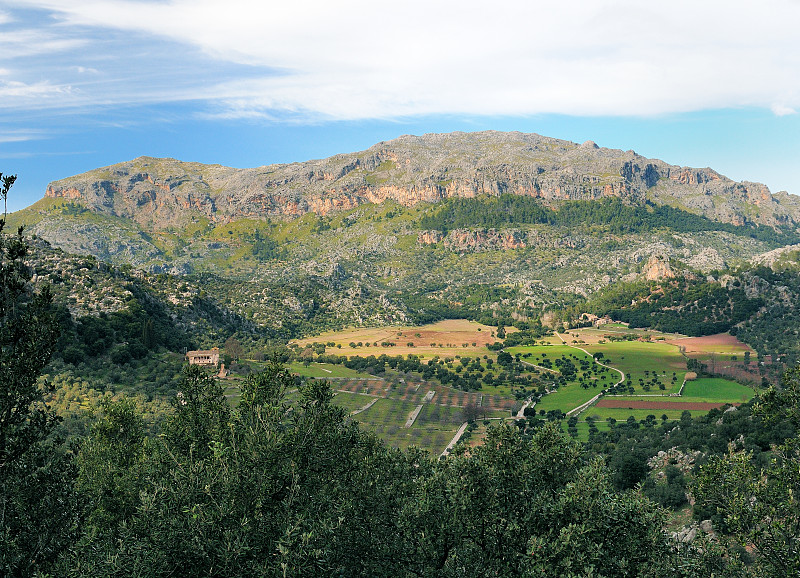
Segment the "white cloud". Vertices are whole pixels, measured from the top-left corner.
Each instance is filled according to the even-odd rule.
[[[14,130],[4,129],[0,135],[0,143],[13,143],[24,142],[41,139],[46,137],[46,135],[43,131],[34,129],[20,129]]]
[[[225,108],[217,114],[228,117],[261,117],[284,113],[292,117],[349,119],[444,113],[497,114],[653,115],[721,107],[758,106],[782,115],[800,106],[800,51],[796,50],[796,30],[800,17],[800,4],[791,0],[766,0],[758,4],[744,0],[677,0],[660,4],[629,0],[509,1],[491,4],[474,0],[408,0],[400,4],[361,0],[270,2],[247,0],[170,0],[161,2],[126,0],[34,0],[10,2],[6,3],[38,9],[54,15],[58,24],[40,23],[52,37],[42,51],[75,50],[74,43],[85,43],[84,55],[103,39],[103,50],[114,49],[107,37],[109,30],[143,45],[165,45],[176,61],[162,79],[124,89],[112,82],[82,91],[87,99],[125,100],[194,98],[209,101]],[[230,66],[231,73],[215,83],[207,74],[208,62]],[[142,68],[160,69],[156,49]],[[18,51],[28,43],[11,43]]]
[[[9,108],[13,106],[12,100],[17,99],[30,100],[44,97],[55,96],[64,97],[74,93],[74,90],[69,86],[53,86],[46,82],[42,82],[34,84],[27,84],[14,81],[9,82],[0,82],[0,108]]]
[[[771,108],[772,112],[777,116],[785,116],[790,115],[797,114],[797,111],[793,108],[786,106],[782,104],[773,104]]]

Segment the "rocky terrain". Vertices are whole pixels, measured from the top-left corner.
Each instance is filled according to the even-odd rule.
[[[242,331],[261,339],[285,338],[343,326],[415,323],[456,316],[489,322],[535,319],[584,308],[594,297],[628,284],[676,282],[684,278],[725,288],[741,282],[749,299],[763,298],[782,311],[792,310],[781,295],[796,295],[792,274],[798,259],[800,211],[796,196],[771,195],[763,185],[736,183],[708,169],[689,169],[588,143],[581,145],[534,135],[488,132],[399,138],[364,151],[316,161],[243,170],[164,159],[142,158],[51,183],[43,200],[9,217],[11,226],[26,225],[26,230],[68,253],[95,256],[96,262],[76,259],[67,276],[60,257],[42,269],[42,279],[57,285],[73,319],[126,310],[146,293],[156,292],[167,322],[192,335],[223,335]],[[788,269],[788,278],[775,281],[762,274],[764,288],[736,272],[761,265]],[[762,334],[760,316],[742,332]],[[761,347],[762,351],[789,351],[778,343]],[[131,295],[132,287],[153,286]]]
[[[365,203],[380,203],[390,199],[407,206],[449,198],[512,193],[553,201],[618,197],[635,204],[647,201],[674,206],[726,223],[797,226],[800,221],[800,197],[779,193],[773,196],[764,184],[732,181],[712,170],[682,167],[643,157],[634,152],[601,148],[591,141],[579,144],[532,134],[483,132],[407,136],[377,144],[365,151],[306,162],[241,169],[144,157],[50,183],[46,197],[74,200],[96,212],[132,219],[149,231],[184,225],[200,216],[219,223],[244,218],[291,219],[311,212],[321,215],[352,209]]]

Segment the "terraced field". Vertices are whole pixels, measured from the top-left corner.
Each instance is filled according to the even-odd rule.
[[[375,378],[363,379],[337,379],[330,381],[335,393],[333,403],[343,408],[367,429],[374,432],[389,445],[400,448],[416,446],[438,456],[446,448],[469,413],[471,417],[478,419],[510,419],[517,402],[514,398],[478,392],[465,392],[435,384],[419,382],[400,383]],[[409,425],[409,421],[418,407],[419,411]]]

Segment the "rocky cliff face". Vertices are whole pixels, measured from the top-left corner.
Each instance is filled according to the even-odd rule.
[[[50,183],[45,196],[74,199],[96,211],[137,220],[140,225],[156,229],[185,223],[189,219],[200,215],[218,223],[247,217],[288,219],[311,212],[322,215],[391,199],[408,206],[450,198],[509,193],[536,197],[552,202],[569,199],[596,199],[614,195],[631,202],[651,201],[676,206],[720,221],[738,224],[749,222],[771,225],[800,225],[800,197],[783,193],[772,195],[763,184],[733,181],[709,169],[695,169],[675,166],[625,151],[600,148],[590,141],[582,145],[532,134],[486,132],[404,136],[392,141],[379,143],[364,152],[338,155],[323,160],[241,169],[145,157]]]

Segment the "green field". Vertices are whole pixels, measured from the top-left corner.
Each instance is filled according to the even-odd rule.
[[[753,390],[730,380],[715,378],[705,378],[687,382],[681,397],[669,397],[670,393],[678,393],[686,372],[686,360],[677,347],[660,341],[652,342],[633,341],[611,342],[580,343],[580,347],[590,354],[567,344],[557,344],[513,347],[506,350],[515,357],[519,353],[521,361],[548,369],[530,369],[549,390],[557,389],[543,396],[535,406],[536,413],[560,410],[565,413],[581,405],[618,382],[623,371],[635,394],[613,397],[619,400],[646,400],[664,402],[745,402],[753,396]],[[436,389],[437,393],[433,403],[421,401],[419,390],[405,385],[401,375],[390,370],[387,374],[388,381],[377,390],[372,385],[369,389],[387,396],[354,417],[365,428],[374,432],[389,445],[404,449],[413,445],[437,454],[445,448],[464,419],[462,406],[466,403],[475,403],[474,398],[462,391],[434,385],[422,385],[422,389]],[[608,429],[608,417],[623,423],[632,415],[638,422],[653,414],[659,423],[663,414],[670,420],[679,420],[684,409],[649,409],[599,408],[595,406],[582,413],[577,426],[579,439],[588,440],[589,425],[584,419],[592,416],[599,431]],[[330,378],[333,389],[346,389],[347,378],[360,379],[373,377],[338,365],[319,363],[304,364],[296,361],[288,368],[300,376],[321,379]],[[360,409],[376,398],[352,392],[338,392],[333,402],[349,412]],[[483,387],[480,394],[510,397],[511,386]],[[404,428],[409,415],[418,404],[424,406],[412,427]],[[508,409],[486,411],[485,417],[508,418]],[[607,368],[598,365],[591,354],[603,353],[598,362],[611,366]],[[496,364],[484,371],[498,372],[503,369]],[[698,415],[706,412],[695,410]]]
[[[376,398],[371,396],[354,393],[344,392],[336,392],[333,399],[334,404],[345,409],[348,413],[362,408]]]
[[[329,378],[345,377],[350,378],[369,378],[373,376],[355,371],[344,366],[324,363],[311,363],[307,366],[300,362],[294,362],[288,365],[288,369],[292,372],[302,377],[311,377],[324,379]]]
[[[748,401],[755,395],[755,391],[751,388],[723,378],[701,378],[686,382],[681,398],[687,401],[732,402],[744,402]]]
[[[462,423],[461,408],[423,404],[423,408],[411,429],[404,427],[409,415],[415,408],[417,404],[411,402],[387,399],[379,399],[371,408],[355,416],[356,420],[375,433],[389,445],[403,449],[413,445],[429,451],[435,455],[440,454],[446,447]]]
[[[541,399],[535,406],[536,412],[554,410],[559,409],[565,413],[583,404],[591,399],[599,393],[599,389],[591,388],[587,390],[576,384],[569,385],[560,387],[558,391],[545,395]]]
[[[630,381],[635,391],[646,393],[662,393],[666,394],[678,392],[686,373],[686,360],[677,347],[669,344],[633,341],[627,342],[610,342],[599,344],[588,344],[583,347],[591,353],[603,353],[605,359],[600,360],[625,373],[626,381]],[[665,385],[663,391],[653,380]],[[646,390],[644,386],[649,385],[650,391]]]
[[[723,378],[701,378],[687,382],[682,395],[678,397],[616,396],[612,399],[623,401],[656,401],[667,404],[679,402],[738,403],[748,402],[755,394],[753,389]],[[581,414],[578,426],[579,433],[583,432],[582,426],[588,434],[588,425],[581,426],[587,417],[594,417],[598,429],[603,429],[600,423],[609,418],[613,418],[619,422],[627,420],[631,415],[638,421],[645,419],[649,415],[655,415],[657,420],[661,420],[662,415],[666,415],[668,420],[679,420],[685,409],[646,409],[604,408],[593,406]],[[688,410],[693,416],[704,415],[709,410]]]
[[[565,413],[588,401],[602,391],[619,381],[620,377],[618,372],[603,367],[597,364],[591,356],[576,348],[566,345],[546,345],[544,346],[526,346],[507,348],[512,355],[521,354],[521,360],[532,364],[549,366],[560,373],[549,376],[546,370],[541,373],[542,380],[547,381],[550,376],[554,382],[561,374],[559,366],[555,363],[557,359],[565,358],[577,365],[578,369],[573,378],[568,380],[566,385],[561,385],[557,390],[543,396],[534,408],[539,412],[559,409]]]

